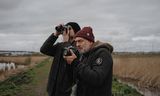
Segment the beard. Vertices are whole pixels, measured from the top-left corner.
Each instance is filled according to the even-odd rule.
[[[84,48],[78,48],[79,53],[83,54],[89,51],[90,49],[90,47],[86,47]]]

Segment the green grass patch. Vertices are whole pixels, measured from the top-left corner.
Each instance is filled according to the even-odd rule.
[[[21,87],[19,86],[23,86],[22,85],[30,83],[33,79],[34,73],[32,69],[28,70],[30,71],[19,73],[18,75],[14,76],[13,76],[2,82],[0,82],[0,96],[16,96],[16,92],[21,90]]]
[[[119,83],[115,77],[114,76],[112,83],[112,92],[113,96],[144,96],[142,95],[135,90],[137,89],[134,89],[129,86],[125,84]]]

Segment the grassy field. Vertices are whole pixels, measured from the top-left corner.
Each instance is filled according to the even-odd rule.
[[[124,55],[113,55],[114,59],[114,75],[120,79],[126,82],[129,82],[141,88],[145,88],[153,90],[160,90],[160,54],[137,54],[139,55],[133,54],[135,55],[130,54],[126,54]]]
[[[46,91],[46,83],[47,81],[50,64],[48,59],[46,59],[46,60],[42,62],[35,67],[20,73],[14,76],[12,76],[6,80],[2,82],[0,82],[0,96],[47,96],[45,89]]]
[[[16,70],[12,70],[8,71],[9,70],[4,71],[0,70],[0,81],[2,81],[9,77],[10,76],[14,74],[16,74],[27,69],[27,68],[32,67],[41,62],[45,59],[47,58],[47,56],[39,55],[29,55],[27,56],[0,56],[0,62],[3,63],[7,63],[11,62],[15,63]]]
[[[46,59],[46,60],[35,66],[35,67],[28,70],[20,73],[20,74],[13,76],[2,82],[0,82],[0,96],[47,96],[46,87],[48,76],[49,71],[50,69],[51,63],[51,59]],[[119,83],[118,82],[116,78],[113,78],[113,86],[112,88],[113,92],[113,96],[141,96],[140,94],[136,92],[136,90],[126,85]]]

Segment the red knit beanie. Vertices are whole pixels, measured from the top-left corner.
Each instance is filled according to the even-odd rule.
[[[92,42],[94,42],[94,36],[92,30],[92,28],[90,27],[84,27],[84,28],[76,33],[75,37],[81,37],[88,40]]]

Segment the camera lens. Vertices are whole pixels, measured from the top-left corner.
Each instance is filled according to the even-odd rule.
[[[64,56],[70,56],[71,55],[70,48],[66,47],[65,46],[63,53]]]

